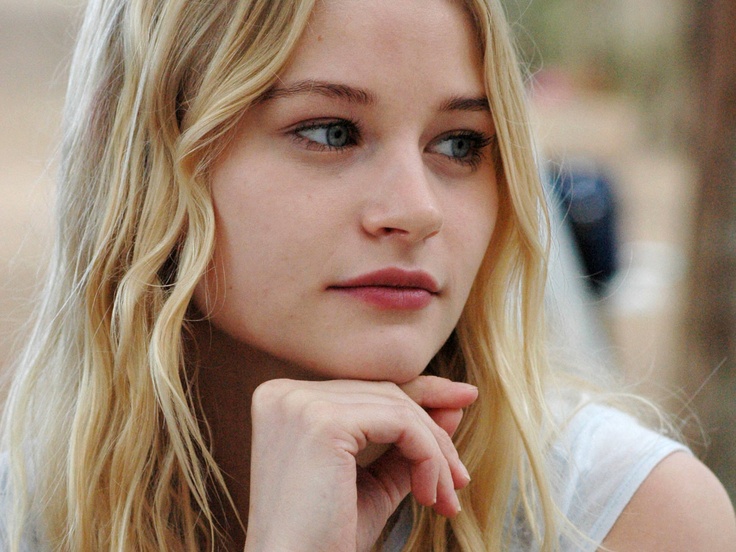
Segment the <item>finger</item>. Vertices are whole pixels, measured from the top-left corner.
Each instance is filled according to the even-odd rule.
[[[450,436],[454,435],[463,417],[463,411],[458,408],[453,409],[447,408],[439,408],[427,410],[428,414],[436,424],[446,432]]]
[[[413,494],[418,503],[431,507],[439,514],[448,517],[454,517],[461,509],[455,492],[446,480],[438,484],[434,500],[427,500],[421,496],[420,487],[421,483],[414,481],[420,476],[413,469],[412,465],[407,459],[403,457],[398,449],[394,448],[387,452],[367,469],[358,474],[359,495],[362,508],[369,507],[378,512],[386,518],[394,511],[409,492]]]
[[[428,413],[435,423],[450,435],[453,435],[460,423],[462,418],[462,410],[458,409],[436,409],[428,411]],[[471,480],[469,472],[458,456],[457,461],[449,463],[452,474],[455,489],[464,488]]]
[[[459,499],[456,492],[452,474],[448,470],[440,473],[437,491],[437,501],[432,508],[439,514],[451,518],[457,515],[461,509]]]
[[[455,489],[466,485],[469,478],[449,437],[441,428],[434,424],[429,428],[435,443],[414,443],[415,436],[412,430],[405,432],[401,438],[395,441],[396,450],[410,461],[410,475],[411,491],[420,504],[433,507],[439,514],[450,517],[456,515],[460,509],[460,505]],[[416,445],[425,445],[427,452],[439,449],[430,456],[422,458],[416,454],[421,454],[421,449]],[[423,411],[419,411],[420,419],[428,415]],[[423,432],[417,431],[416,437],[423,436]]]
[[[440,430],[445,432],[449,435],[454,433],[462,418],[462,411],[459,409],[437,409],[428,411],[427,415],[434,420]],[[443,452],[450,468],[454,489],[464,488],[470,481],[470,476],[467,469],[462,462],[454,449],[450,449],[449,447],[454,445],[448,445],[448,453]],[[378,445],[374,443],[367,448],[361,451],[356,457],[358,464],[364,467],[371,465],[387,451],[387,445]],[[434,434],[435,429],[430,427]],[[442,445],[439,450],[443,450]]]
[[[478,390],[475,386],[462,382],[455,382],[447,379],[434,376],[420,376],[411,381],[399,386],[403,392],[424,408],[465,408],[474,402],[478,396]]]
[[[409,400],[389,405],[383,405],[378,409],[373,405],[355,404],[345,411],[346,416],[351,416],[358,425],[357,431],[363,434],[368,442],[393,444],[395,448],[410,464],[412,491],[420,504],[430,506],[437,502],[438,489],[442,477],[446,481],[452,478],[448,459],[453,456],[442,450],[448,445],[438,443],[438,434],[444,435],[444,440],[449,441],[447,434],[432,422],[428,415]]]
[[[332,443],[341,443],[344,450],[355,456],[369,443],[394,444],[411,465],[411,489],[421,504],[428,505],[437,504],[436,508],[444,515],[454,513],[458,505],[454,489],[466,485],[469,479],[447,431],[436,424],[424,409],[393,384],[348,381],[316,382],[300,382],[283,380],[259,387],[264,389],[257,396],[266,395],[265,402],[272,406],[276,401],[292,418],[295,412],[310,419],[310,426],[313,430],[317,424],[324,424]],[[432,377],[435,389],[456,386],[453,382]],[[329,411],[315,410],[316,405],[332,405]],[[253,408],[258,403],[254,395]],[[355,403],[358,398],[366,402]]]
[[[445,481],[445,486],[455,489],[464,488],[470,481],[469,472],[460,459],[450,436],[457,428],[462,418],[462,409],[433,409],[426,412],[410,400],[406,399],[401,403],[404,407],[414,410],[416,415],[427,427],[436,441],[440,451],[445,460],[450,471],[450,479]],[[375,449],[373,455],[355,456],[361,466],[366,466],[373,462],[381,454],[375,454]],[[366,437],[366,442],[377,444],[375,433]],[[417,482],[428,477],[427,473],[416,473]],[[384,404],[393,406],[398,403],[392,402]],[[422,467],[416,469],[421,472]]]
[[[416,410],[417,415],[421,417],[433,432],[437,432],[438,427],[451,436],[456,429],[462,416],[461,407],[441,407],[425,410],[397,386],[386,382],[366,382],[350,380],[334,380],[323,382],[286,382],[293,397],[292,403],[314,403],[318,401],[329,403],[346,405],[361,404],[370,404],[388,406],[401,403]],[[440,378],[423,378],[430,380],[435,380],[441,387],[448,383],[451,388],[456,383]],[[435,412],[431,417],[427,412]],[[460,387],[464,392],[468,389]]]
[[[454,382],[445,378],[433,376],[420,376],[400,386],[390,382],[378,382],[355,380],[339,380],[313,381],[279,380],[285,389],[294,389],[301,393],[314,393],[322,396],[326,399],[336,402],[348,403],[357,402],[390,401],[394,399],[407,397],[424,408],[463,408],[469,406],[478,397],[478,392],[475,386],[462,382]]]
[[[381,407],[377,412],[383,411],[383,418],[394,409],[402,408],[413,412],[434,436],[447,460],[454,461],[457,455],[447,434],[448,430],[437,425],[427,413],[412,398],[408,396],[396,385],[384,382],[366,382],[351,380],[336,380],[321,382],[306,382],[291,380],[273,380],[260,386],[253,396],[252,405],[253,414],[256,418],[261,404],[273,415],[274,406],[292,414],[284,414],[292,417],[294,412],[303,412],[307,408],[313,411],[313,405],[324,404],[342,405],[339,409],[349,405],[345,412],[349,414],[357,404],[363,405],[367,416],[371,405]],[[394,441],[382,441],[357,439],[358,450],[352,451],[355,455],[369,442],[390,444]],[[451,381],[438,378],[424,378],[435,380],[440,385],[444,382],[452,385]]]
[[[361,509],[369,508],[374,511],[379,519],[387,519],[411,491],[411,465],[396,448],[391,448],[368,467],[364,469],[359,468],[357,474],[358,496]]]
[[[416,414],[426,425],[433,435],[442,454],[446,461],[449,468],[450,478],[444,480],[445,488],[458,489],[467,486],[471,479],[467,469],[460,459],[450,435],[456,430],[462,418],[462,410],[458,408],[433,409],[425,411],[410,400],[403,404],[409,408],[414,408]],[[417,475],[418,480],[422,480],[425,475]]]
[[[458,456],[447,433],[434,423],[425,412],[409,399],[392,405],[382,406],[376,409],[374,405],[353,405],[345,411],[345,420],[357,423],[358,427],[348,432],[354,435],[361,433],[365,442],[380,443],[393,443],[396,450],[408,461],[410,468],[410,489],[419,503],[426,506],[432,506],[443,515],[454,515],[459,507],[454,488],[455,484],[453,472],[463,468],[451,467],[451,463],[460,465]]]

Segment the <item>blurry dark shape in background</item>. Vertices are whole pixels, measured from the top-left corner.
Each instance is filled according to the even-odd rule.
[[[736,502],[736,260],[736,0],[501,0],[516,28],[521,52],[531,74],[556,66],[564,67],[566,74],[562,80],[558,72],[552,75],[553,101],[566,93],[570,80],[587,91],[629,98],[637,107],[647,145],[656,147],[686,161],[679,167],[694,167],[692,180],[687,181],[688,210],[672,211],[672,230],[681,230],[669,244],[682,248],[688,259],[689,287],[667,296],[670,337],[661,344],[650,341],[652,324],[663,322],[650,311],[619,326],[615,311],[606,310],[619,334],[630,328],[639,351],[653,350],[658,345],[665,346],[649,364],[638,361],[626,366],[630,373],[661,386],[672,413],[686,424],[692,411],[699,420],[706,439],[695,428],[690,443],[727,487]],[[661,182],[652,189],[663,196],[632,193],[632,187],[620,187],[623,240],[661,238],[639,214],[646,208],[656,215],[671,207],[670,199],[684,189]],[[616,151],[606,158],[617,177],[633,169]],[[644,206],[630,202],[640,196],[652,202]],[[620,278],[623,286],[632,279]],[[640,185],[649,186],[645,176]]]
[[[594,294],[600,295],[616,273],[618,266],[617,210],[612,180],[594,161],[588,158],[573,159],[569,159],[556,170],[550,172],[551,188],[560,204],[560,208],[563,220],[570,226],[587,281]]]

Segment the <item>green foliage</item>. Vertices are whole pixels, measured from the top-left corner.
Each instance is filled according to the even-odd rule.
[[[659,93],[672,79],[682,78],[685,57],[687,14],[680,0],[501,0],[516,31],[517,42],[522,58],[532,72],[548,66],[561,66],[572,73],[600,86],[642,96]]]

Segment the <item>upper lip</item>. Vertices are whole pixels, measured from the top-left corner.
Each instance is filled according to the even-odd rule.
[[[427,272],[420,270],[409,270],[397,268],[385,268],[344,280],[330,286],[332,288],[373,287],[386,287],[405,288],[422,289],[434,294],[438,293],[440,289],[439,285],[435,279]]]

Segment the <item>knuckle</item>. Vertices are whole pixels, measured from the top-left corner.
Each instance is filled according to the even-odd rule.
[[[445,454],[452,458],[458,457],[457,451],[450,437],[441,429],[437,438],[438,444]]]
[[[275,415],[275,406],[278,395],[276,387],[272,382],[267,382],[258,386],[253,393],[251,397],[251,403],[250,408],[251,412],[251,416],[254,426],[259,426],[261,423],[273,420]]]
[[[310,393],[308,390],[298,387],[292,386],[285,390],[284,391],[280,398],[280,407],[287,412],[300,412],[303,408],[310,403],[309,397]]]
[[[262,410],[272,407],[280,401],[282,396],[286,393],[290,385],[289,380],[275,379],[262,383],[257,387],[252,395],[251,401],[254,409]]]
[[[252,396],[252,409],[255,411],[268,412],[274,415],[288,416],[290,412],[298,411],[305,402],[309,402],[307,397],[309,391],[299,386],[296,382],[286,379],[275,379],[264,382],[257,387]]]
[[[394,416],[405,424],[416,423],[418,416],[415,408],[409,399],[399,399],[390,407]]]
[[[313,400],[302,403],[299,408],[299,416],[305,427],[314,432],[320,432],[333,423],[337,417],[335,411],[335,405],[326,400]]]
[[[271,380],[258,386],[252,396],[252,407],[253,417],[266,421],[291,424],[296,427],[300,427],[305,431],[311,433],[324,431],[339,417],[335,411],[336,407],[332,402],[322,399],[311,390],[291,380]]]

